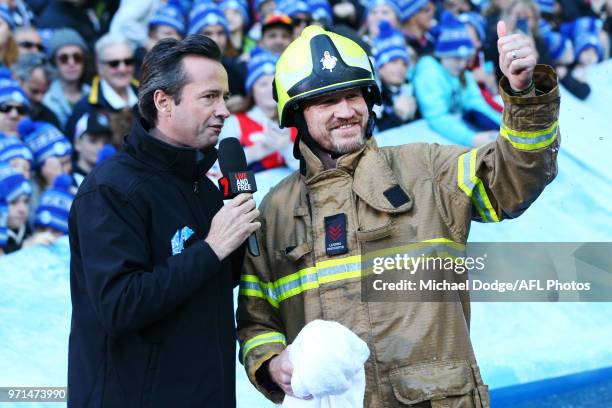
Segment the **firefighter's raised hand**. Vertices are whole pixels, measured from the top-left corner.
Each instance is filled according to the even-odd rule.
[[[521,33],[513,34],[508,34],[506,26],[502,20],[497,23],[497,29],[498,39],[497,43],[499,54],[499,66],[504,75],[508,78],[511,88],[516,91],[520,91],[524,90],[530,86],[533,78],[533,73],[537,62],[536,53],[533,45],[533,41],[526,35]]]

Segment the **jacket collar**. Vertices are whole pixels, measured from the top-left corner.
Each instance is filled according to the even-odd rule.
[[[304,161],[302,174],[304,175],[307,184],[309,184],[312,179],[317,177],[320,173],[326,172],[326,170],[323,164],[319,158],[300,138],[299,145],[300,152]],[[352,175],[362,155],[369,144],[374,143],[373,139],[369,139],[364,145],[364,146],[357,151],[340,156],[337,160],[335,169],[327,169],[327,171],[341,170]]]
[[[206,172],[209,170],[217,159],[217,150],[213,147],[207,148],[202,150],[172,146],[150,135],[139,119],[134,124],[131,133],[127,136],[124,147],[127,153],[140,161],[157,169],[162,171],[166,171],[191,181],[197,181],[204,177]]]
[[[94,77],[89,94],[88,99],[89,104],[102,106],[112,108],[106,98],[102,90],[101,84],[102,80],[99,75]],[[130,85],[133,92],[137,95],[138,93],[139,81],[135,79],[132,79]]]
[[[396,208],[385,195],[386,192],[398,186],[409,198],[407,186],[400,185],[386,157],[378,147],[374,138],[370,138],[361,149],[355,152],[341,156],[337,161],[336,169],[325,169],[322,162],[308,146],[300,140],[299,146],[305,165],[304,181],[307,186],[314,186],[320,180],[337,175],[339,170],[353,175],[352,191],[371,207],[389,213],[399,213],[407,211],[412,207],[412,198]]]

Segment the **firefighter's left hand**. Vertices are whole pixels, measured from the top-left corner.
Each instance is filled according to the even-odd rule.
[[[283,391],[286,395],[300,399],[309,400],[313,398],[311,395],[304,397],[298,397],[294,395],[291,385],[291,381],[293,373],[293,367],[289,357],[289,351],[292,346],[288,345],[280,354],[272,358],[268,366],[270,377]]]
[[[272,358],[268,366],[270,377],[283,391],[286,395],[293,396],[293,391],[291,387],[291,380],[293,372],[293,367],[289,358],[289,350],[291,346],[290,345],[278,355]]]
[[[508,78],[511,88],[516,91],[522,91],[530,85],[533,78],[533,73],[537,62],[536,53],[532,41],[527,35],[520,33],[508,35],[506,26],[503,21],[499,21],[497,25],[499,60],[499,66],[504,75]]]

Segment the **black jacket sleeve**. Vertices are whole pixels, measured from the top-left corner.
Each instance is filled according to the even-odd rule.
[[[232,271],[232,287],[238,286],[240,282],[240,276],[241,276],[245,260],[246,248],[246,243],[241,245],[238,249],[233,252],[230,256]]]
[[[135,206],[123,195],[110,187],[102,185],[75,198],[70,219],[70,233],[78,240],[82,265],[81,289],[87,293],[97,316],[106,331],[112,336],[141,329],[158,320],[173,310],[202,286],[207,279],[220,272],[221,263],[211,248],[202,240],[191,245],[181,253],[170,257],[161,263],[152,265],[150,249],[146,235],[148,228]]]

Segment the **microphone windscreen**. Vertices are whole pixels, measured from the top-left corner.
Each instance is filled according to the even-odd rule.
[[[219,145],[218,154],[219,166],[223,175],[233,172],[242,172],[247,170],[247,163],[244,151],[238,139],[233,137],[229,137],[222,140]]]

